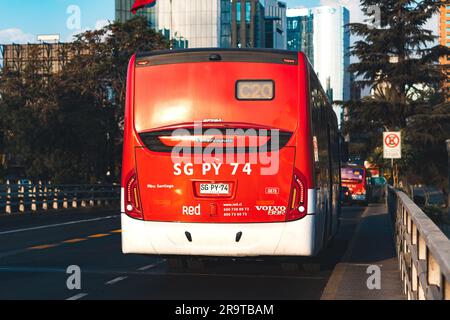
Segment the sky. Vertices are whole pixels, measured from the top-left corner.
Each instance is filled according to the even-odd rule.
[[[14,42],[18,43],[35,42],[37,34],[59,34],[62,41],[70,41],[73,35],[87,29],[92,29],[105,25],[107,20],[114,20],[114,0],[8,0],[0,0],[0,43],[7,43]],[[77,12],[81,19],[77,19]]]
[[[36,38],[38,34],[59,34],[62,42],[71,41],[73,35],[88,29],[102,28],[109,21],[114,20],[114,0],[4,0],[0,0],[0,43],[5,44],[14,42],[19,43],[36,42]],[[351,22],[363,21],[364,17],[359,7],[359,0],[285,0],[289,7],[312,7],[320,5],[331,5],[340,4],[345,6],[350,10],[351,16]],[[435,19],[429,24],[429,28],[437,31],[437,19]]]

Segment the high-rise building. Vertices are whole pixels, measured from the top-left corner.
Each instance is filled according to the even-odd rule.
[[[287,46],[289,50],[298,51],[304,52],[312,64],[314,63],[314,54],[313,37],[314,33],[313,16],[308,9],[289,9],[289,15],[292,15],[287,18]]]
[[[19,44],[0,45],[0,67],[13,71],[18,72],[24,71],[27,66],[31,63],[33,63],[39,67],[39,73],[44,76],[49,76],[61,72],[64,65],[68,63],[73,55],[69,43],[61,43]]]
[[[221,4],[225,1],[215,0],[159,0],[154,9],[156,13],[157,28],[160,30],[168,30],[170,38],[176,41],[182,41],[187,44],[185,47],[193,48],[206,47],[216,47],[220,46],[221,38]]]
[[[287,49],[287,15],[286,17],[287,8],[286,3],[281,1],[275,0],[265,0],[264,6],[265,8],[265,48]]]
[[[156,19],[155,10],[152,8],[144,8],[137,11],[136,15],[132,14],[131,10],[133,3],[134,5],[135,0],[115,0],[115,20],[117,21],[124,22],[129,20],[136,16],[140,16],[144,17],[148,20],[151,25],[156,25]]]
[[[225,48],[234,47],[264,47],[286,49],[286,6],[283,2],[276,0],[158,0],[155,7],[139,10],[137,14],[146,17],[150,24],[168,38],[172,39],[175,48],[186,48],[219,47]],[[130,12],[134,0],[116,0],[116,20],[123,22],[128,20],[135,16]]]
[[[158,0],[155,6],[138,10],[137,14],[146,18],[151,26],[173,41],[175,48],[216,47],[220,46],[222,34],[221,22],[221,6],[223,2],[225,5],[230,1],[222,0]],[[130,12],[134,0],[116,0],[116,20],[124,22],[136,16]],[[226,28],[222,29],[225,33]]]
[[[440,26],[439,39],[440,45],[450,47],[450,5],[442,5],[440,12]],[[450,56],[445,56],[440,59],[440,63],[443,67],[444,71],[447,75],[447,79],[443,82],[442,86],[445,93],[447,101],[450,101]]]
[[[264,47],[264,6],[262,0],[231,0],[231,47],[247,48],[260,47]]]
[[[349,10],[342,6],[322,6],[309,9],[288,9],[288,49],[295,50],[304,51],[313,65],[314,69],[327,93],[332,101],[348,101],[350,97],[351,86],[348,68],[350,64],[350,33],[346,26],[349,22],[350,18]],[[343,119],[343,111],[341,107],[335,106],[335,111],[337,114],[340,125]]]
[[[286,16],[286,3],[276,0],[224,0],[221,6],[222,10],[228,10],[228,5],[231,5],[231,47],[247,47],[266,48],[287,49],[287,38],[286,27],[287,23]],[[226,25],[228,21],[222,18],[222,25]]]

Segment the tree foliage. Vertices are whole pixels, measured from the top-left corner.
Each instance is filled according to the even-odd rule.
[[[351,54],[357,57],[358,61],[352,64],[349,71],[353,73],[357,79],[356,84],[363,88],[369,88],[373,94],[360,100],[348,102],[345,106],[348,111],[349,120],[344,129],[351,137],[352,143],[350,149],[353,153],[368,159],[383,167],[388,165],[382,158],[382,131],[402,131],[404,138],[403,160],[399,163],[404,182],[432,183],[442,186],[446,183],[446,158],[445,141],[450,135],[449,125],[450,115],[449,104],[444,103],[446,93],[441,88],[446,76],[438,62],[440,57],[450,53],[446,47],[433,44],[436,39],[431,30],[426,30],[426,23],[448,1],[434,0],[413,1],[409,0],[361,0],[361,9],[370,17],[375,11],[380,13],[378,24],[353,23],[349,25],[352,34],[358,38],[351,49]]]
[[[104,181],[108,170],[112,173],[111,180],[118,177],[120,167],[122,135],[121,128],[123,121],[127,68],[130,57],[137,51],[148,51],[167,48],[168,44],[162,36],[151,28],[143,18],[136,18],[125,23],[115,22],[99,30],[85,32],[76,36],[75,41],[69,45],[69,61],[60,73],[44,75],[39,64],[44,63],[39,57],[38,47],[32,47],[37,52],[30,52],[30,61],[23,70],[12,70],[5,67],[0,74],[0,133],[2,152],[13,156],[15,162],[20,164],[26,177],[64,183],[74,183]]]

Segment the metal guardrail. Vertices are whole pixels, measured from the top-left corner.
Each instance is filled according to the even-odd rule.
[[[20,184],[2,184],[0,187],[0,214],[7,214],[42,211],[49,210],[56,210],[73,208],[98,207],[105,207],[118,205],[120,201],[120,186],[116,185],[63,185],[41,184],[36,185]]]
[[[404,193],[388,186],[387,199],[388,210],[394,220],[396,228],[396,244],[402,280],[404,285],[404,291],[408,299],[413,300],[450,300],[450,241],[446,236],[422,210]]]

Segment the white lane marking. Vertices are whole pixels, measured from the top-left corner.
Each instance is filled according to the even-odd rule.
[[[105,285],[112,285],[124,280],[128,278],[128,276],[124,276],[122,277],[118,277],[112,280],[105,283]]]
[[[70,301],[74,301],[79,300],[87,296],[89,294],[85,293],[81,293],[79,294],[78,294],[74,296],[67,299],[65,300]]]
[[[73,221],[64,223],[48,225],[30,228],[23,229],[19,229],[8,231],[0,232],[0,235],[3,235],[17,233],[29,231],[45,229],[63,226],[78,224],[82,223],[99,221],[111,219],[120,217],[120,215],[113,215],[115,216],[110,216],[98,218],[82,220]]]
[[[115,271],[83,270],[83,274],[102,275],[115,275],[119,274],[128,275],[123,277],[125,280],[129,276],[149,276],[153,277],[172,276],[181,276],[183,277],[188,276],[211,277],[236,278],[254,279],[255,278],[270,279],[287,280],[291,279],[294,280],[327,280],[329,277],[316,276],[304,274],[292,275],[255,274],[243,274],[199,273],[185,272],[181,273],[173,272],[147,272],[145,273],[134,271],[129,272]],[[66,273],[66,269],[36,268],[6,267],[0,267],[0,273],[4,272],[9,273]]]
[[[381,264],[362,264],[354,263],[350,263],[344,262],[346,263],[341,263],[348,266],[361,267],[377,266],[381,268],[384,266]]]
[[[156,263],[145,266],[138,269],[136,270],[141,271],[145,271],[156,267],[164,263],[167,260],[163,260],[156,262]]]
[[[258,275],[242,274],[231,274],[209,273],[211,274],[205,273],[189,273],[187,272],[185,273],[167,272],[165,273],[146,273],[143,275],[154,276],[184,276],[208,277],[229,278],[256,279],[260,278],[263,279],[267,279],[290,280],[318,280],[322,281],[328,279],[328,277],[316,276],[302,275],[282,276],[263,274]]]
[[[19,249],[21,250],[17,250],[6,252],[4,252],[0,253],[0,258],[4,258],[15,255],[23,253],[30,252],[30,250],[24,249]]]

